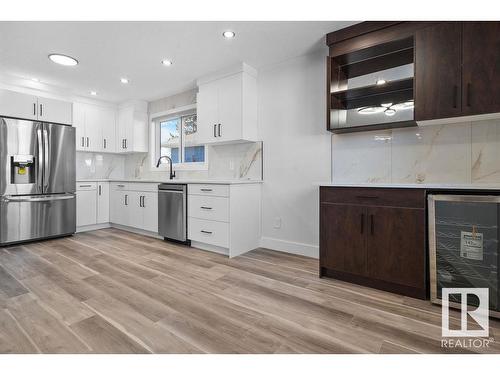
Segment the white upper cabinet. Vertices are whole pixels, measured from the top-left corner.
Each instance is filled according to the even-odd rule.
[[[0,90],[0,116],[11,117],[33,120],[37,120],[37,97],[25,94],[15,92],[7,90]]]
[[[121,105],[118,111],[118,122],[117,126],[116,149],[117,152],[127,153],[138,152],[148,152],[148,124],[147,103],[145,102],[134,101]]]
[[[220,75],[198,80],[199,91],[197,101],[197,112],[198,130],[200,134],[200,143],[230,143],[250,141],[258,141],[257,118],[257,94],[256,71],[244,63],[235,69]]]
[[[3,89],[0,92],[0,116],[10,117],[31,120],[71,125],[72,123],[72,103],[58,100],[45,98]]]
[[[53,99],[38,97],[38,121],[53,123],[65,124],[72,125],[72,103]]]
[[[116,112],[113,108],[102,107],[94,105],[82,103],[74,103],[73,125],[76,129],[76,143],[78,151],[101,152],[115,152],[116,126]]]

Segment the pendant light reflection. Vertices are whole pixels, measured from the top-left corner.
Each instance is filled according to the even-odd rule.
[[[385,115],[390,116],[394,116],[398,110],[405,110],[414,108],[414,100],[410,100],[394,104],[391,102],[383,103],[379,106],[369,106],[360,108],[356,111],[361,114],[374,114],[384,112]]]

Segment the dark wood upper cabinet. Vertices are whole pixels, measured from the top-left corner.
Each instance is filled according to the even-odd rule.
[[[500,22],[365,22],[326,35],[330,53],[327,86],[327,129],[335,133],[349,132],[416,125],[417,121],[422,121],[485,114],[500,113],[500,26]],[[414,63],[411,76],[407,74],[397,78],[390,77],[382,87],[371,86],[369,79],[379,76],[384,79],[395,68],[406,66]],[[361,87],[356,84],[364,76],[368,77],[368,84]],[[380,114],[384,113],[391,117],[385,117]],[[386,112],[381,107],[390,108]]]
[[[500,22],[463,22],[463,31],[462,35],[463,45],[463,68],[462,109],[464,115],[471,115],[500,112]]]
[[[416,121],[461,116],[461,44],[462,22],[445,22],[416,31],[415,40],[415,117]]]
[[[320,224],[322,259],[325,265],[330,268],[335,270],[349,273],[365,275],[366,271],[366,250],[364,233],[366,229],[366,209],[360,206],[350,205],[324,204],[321,208]]]
[[[425,249],[425,216],[422,209],[395,208],[389,207],[369,207],[367,213],[368,234],[367,249],[367,259],[368,275],[373,278],[399,284],[417,288],[425,284],[425,257],[414,249]]]

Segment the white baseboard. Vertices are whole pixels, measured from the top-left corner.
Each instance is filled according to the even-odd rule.
[[[222,247],[217,246],[199,242],[195,241],[191,241],[191,247],[197,248],[199,249],[213,252],[228,256],[229,254],[229,249]]]
[[[159,239],[163,239],[163,237],[159,236],[158,233],[147,231],[140,229],[128,226],[121,225],[119,224],[111,223],[110,225],[111,227],[134,233],[143,235]]]
[[[76,233],[84,232],[89,231],[103,229],[108,228],[111,226],[110,223],[104,223],[102,224],[97,224],[82,226],[76,228]]]
[[[261,247],[283,252],[299,255],[315,258],[319,258],[319,246],[295,242],[288,241],[267,237],[261,237]]]

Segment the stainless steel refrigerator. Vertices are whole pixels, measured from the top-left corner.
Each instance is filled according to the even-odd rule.
[[[69,126],[0,117],[0,246],[14,243],[67,235],[74,233],[76,229],[76,208],[75,141],[75,129]]]

